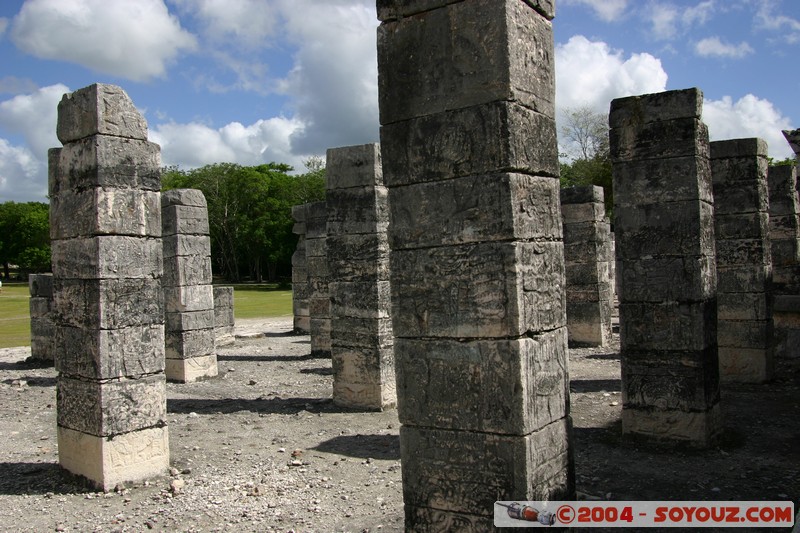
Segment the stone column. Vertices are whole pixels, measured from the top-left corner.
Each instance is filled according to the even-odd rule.
[[[165,473],[169,460],[164,363],[164,322],[160,195],[160,148],[147,140],[147,124],[121,87],[97,84],[64,96],[58,107],[57,137],[64,145],[60,152],[58,170],[51,175],[50,194],[53,283],[53,314],[56,327],[57,413],[59,462],[65,469],[85,477],[103,490]]]
[[[623,410],[622,421],[624,434],[681,442],[700,447],[711,445],[722,429],[719,401],[719,367],[716,341],[717,317],[713,198],[707,127],[701,122],[702,94],[697,88],[617,99],[612,101],[609,122],[615,198],[615,232],[620,281],[620,324]]]
[[[235,340],[234,295],[234,288],[229,286],[214,286],[213,291],[214,307],[215,341],[217,346],[234,344]]]
[[[293,233],[298,235],[298,243],[292,258],[292,280],[294,327],[295,333],[310,334],[309,291],[309,285],[306,252],[306,204],[292,206],[292,215],[295,222],[293,226]]]
[[[388,194],[383,182],[379,144],[370,144],[327,150],[327,237],[331,310],[331,352],[334,375],[333,400],[337,405],[356,408],[380,410],[396,406],[396,392],[390,306],[388,226]]]
[[[55,356],[54,344],[55,328],[52,316],[53,285],[52,274],[29,274],[29,283],[30,298],[29,302],[31,339],[31,359],[53,364]]]
[[[776,357],[789,358],[800,358],[800,217],[800,204],[797,187],[797,166],[771,166],[768,172],[769,196],[769,230],[773,268],[773,284],[772,291],[774,300],[773,319]]]
[[[772,345],[772,308],[769,295],[769,287],[772,271],[768,230],[769,223],[767,177],[767,143],[761,139],[752,138],[712,142],[711,147],[718,288],[718,311],[717,338],[721,380],[757,383],[771,380],[774,368]]]
[[[306,204],[306,257],[308,270],[311,353],[313,357],[331,357],[331,326],[329,289],[328,285],[329,271],[326,240],[327,232],[327,210],[325,201]]]
[[[384,181],[389,189],[392,311],[397,378],[406,531],[490,531],[495,500],[572,499],[574,493],[570,440],[564,271],[554,100],[552,1],[492,0],[409,2],[405,0],[378,0],[377,5],[381,25],[378,31],[379,94]]]
[[[168,380],[186,383],[218,375],[217,359],[215,348],[215,316],[212,283],[211,252],[206,198],[201,191],[193,189],[174,189],[161,194],[164,271],[163,285],[165,297],[166,339],[166,376]]]
[[[604,346],[610,341],[612,332],[611,318],[613,306],[613,293],[611,271],[613,260],[611,249],[610,225],[605,212],[603,187],[589,185],[561,189],[560,194],[563,225],[566,281],[567,322],[570,346]]]

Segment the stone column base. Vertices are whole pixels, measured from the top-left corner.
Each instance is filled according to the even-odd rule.
[[[184,359],[166,359],[165,364],[165,372],[167,380],[185,383],[193,382],[198,380],[217,376],[218,372],[217,355],[207,355]]]
[[[145,429],[116,436],[112,438],[95,436],[58,426],[57,431],[59,462],[62,468],[89,479],[99,488],[108,492],[121,483],[137,482],[156,476],[165,474],[169,465],[168,427]]]
[[[774,363],[772,349],[755,349],[720,347],[718,351],[720,371],[720,381],[727,383],[763,383],[772,379],[774,372]]]
[[[657,441],[672,442],[683,442],[691,447],[704,448],[713,445],[721,434],[723,428],[721,408],[719,402],[707,411],[701,412],[687,412],[676,410],[663,410],[639,408],[624,408],[622,412],[622,434]]]

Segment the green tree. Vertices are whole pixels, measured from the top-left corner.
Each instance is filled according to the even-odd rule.
[[[560,177],[562,187],[582,185],[595,185],[603,187],[606,212],[610,217],[613,210],[613,182],[607,118],[604,114],[594,112],[587,105],[574,108],[567,108],[562,114],[563,119],[559,131],[559,142],[565,152],[561,154]]]
[[[48,204],[37,202],[18,203],[14,202],[5,202],[0,205],[0,262],[3,266],[3,273],[5,278],[10,277],[10,265],[17,265],[22,273],[27,272],[41,272],[50,270],[50,263],[49,208]]]

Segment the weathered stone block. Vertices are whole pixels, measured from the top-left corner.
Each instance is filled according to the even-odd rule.
[[[62,375],[58,378],[56,386],[57,398],[57,420],[58,426],[101,437],[110,437],[134,431],[166,425],[166,394],[165,379],[163,373],[131,380],[123,378],[114,381],[106,382],[75,380]]]
[[[90,188],[78,191],[65,191],[51,198],[50,215],[52,221],[50,231],[51,240],[104,235],[125,235],[143,237],[161,237],[161,217],[158,192],[116,188]],[[80,218],[74,215],[81,212]]]
[[[603,282],[608,279],[610,275],[608,262],[588,262],[584,263],[566,263],[565,268],[567,287],[573,286],[596,285]]]
[[[61,186],[61,182],[63,179],[60,175],[60,167],[61,147],[57,148],[50,148],[47,153],[48,159],[48,194],[51,199],[56,195]]]
[[[376,143],[328,149],[326,155],[326,167],[327,189],[331,190],[347,188],[372,187],[383,185],[381,157],[381,145]]]
[[[72,473],[86,477],[100,490],[111,491],[120,483],[138,482],[153,477],[165,474],[169,465],[168,427],[155,427],[108,438],[91,435],[59,426],[57,430],[59,464]]]
[[[715,444],[723,430],[722,414],[720,404],[716,403],[707,410],[699,411],[691,411],[656,409],[649,407],[623,407],[622,416],[623,434],[633,435],[650,439],[655,441],[676,442],[682,442],[691,447],[706,448]]]
[[[729,347],[749,349],[763,349],[769,347],[771,341],[773,330],[771,321],[765,320],[758,321],[754,320],[740,321],[720,320],[717,327],[717,344],[721,347]]]
[[[717,271],[714,266],[714,256],[665,256],[651,259],[631,260],[623,260],[617,273],[620,280],[619,302],[698,301],[715,297],[717,289]]]
[[[701,118],[702,112],[703,94],[698,88],[678,90],[614,99],[611,104],[609,119],[609,127],[630,130],[630,135],[643,125],[685,118]]]
[[[178,205],[170,204],[162,207],[162,231],[163,235],[172,235],[176,234],[193,235],[209,235],[209,228],[207,208],[203,207],[187,205]]]
[[[309,240],[316,238],[324,238],[327,234],[327,208],[325,200],[306,204],[306,238]]]
[[[390,205],[392,230],[390,238],[392,250],[514,239],[537,239],[556,240],[562,237],[559,202],[559,185],[557,179],[514,174],[496,174],[485,176],[474,176],[392,189]]]
[[[635,135],[621,129],[610,129],[611,157],[615,159],[659,159],[668,158],[691,157],[697,154],[707,157],[709,152],[708,145],[708,128],[697,118],[684,118],[660,122],[646,123],[639,125]]]
[[[604,192],[602,186],[586,185],[584,186],[579,186],[565,187],[560,190],[560,202],[562,206],[569,205],[586,206],[586,204],[593,206],[598,203],[602,204],[604,201]],[[584,220],[574,220],[574,222],[579,222]],[[594,217],[588,220],[596,220]]]
[[[214,286],[212,290],[214,308],[229,308],[233,309],[234,305],[234,288],[229,286]]]
[[[353,347],[391,346],[394,342],[394,338],[392,330],[392,322],[390,318],[382,318],[376,319],[341,316],[335,315],[331,319],[330,343],[342,347],[346,346]]]
[[[63,326],[82,327],[93,329],[109,329],[164,324],[164,298],[162,294],[160,279],[92,279],[88,280],[55,278],[54,283],[53,316],[55,321]]]
[[[355,188],[339,189],[328,189],[327,194],[328,217],[327,224],[328,238],[343,234],[364,234],[380,232],[385,232],[389,222],[388,199],[388,192],[385,187],[364,186]]]
[[[647,204],[636,207],[620,206],[615,207],[615,231],[618,242],[616,249],[617,257],[623,260],[634,260],[647,256],[713,256],[715,248],[714,225],[713,221],[714,205],[698,201],[685,201],[666,204]]]
[[[29,292],[32,297],[52,298],[53,292],[53,277],[52,273],[45,273],[41,274],[29,274],[28,278],[29,282]]]
[[[724,266],[718,267],[717,271],[719,283],[718,284],[718,291],[721,293],[737,293],[752,292],[753,287],[763,287],[768,279],[770,271],[769,265],[765,263],[760,265]]]
[[[306,239],[305,243],[306,251],[306,261],[307,267],[311,272],[318,273],[327,272],[327,268],[323,268],[320,263],[323,262],[327,263],[327,257],[328,251],[327,238],[314,238],[312,239]]]
[[[199,256],[210,257],[211,253],[210,240],[207,235],[165,235],[162,240],[163,246],[163,254],[165,260],[170,258],[188,256]]]
[[[395,340],[395,354],[399,395],[398,415],[402,424],[429,427],[446,427],[454,430],[523,435],[539,429],[566,416],[568,374],[566,327],[551,332],[513,340],[473,340],[469,341],[400,339]]]
[[[605,210],[602,202],[598,203],[568,204],[561,204],[562,218],[565,224],[580,224],[578,223],[595,224],[600,223],[603,219],[605,214]],[[562,191],[567,189],[561,189]]]
[[[378,28],[379,101],[381,125],[453,109],[458,109],[498,100],[518,101],[528,107],[552,117],[554,113],[554,97],[553,39],[551,22],[519,0],[502,0],[502,9],[498,9],[497,0],[478,0],[454,4],[382,25]]]
[[[318,296],[312,295],[309,299],[309,312],[311,316],[321,318],[330,316],[330,308],[331,302],[329,296]]]
[[[178,311],[184,312],[189,311],[202,311],[214,308],[214,297],[212,285],[189,285],[187,286],[164,287],[164,293],[165,305],[171,312]]]
[[[774,357],[772,347],[756,348],[758,349],[719,347],[720,378],[722,382],[761,383],[771,380],[774,375]]]
[[[613,182],[615,191],[625,191],[624,194],[616,194],[614,198],[615,207],[631,207],[644,204],[663,204],[667,202],[698,200],[713,205],[713,187],[709,160],[704,157],[690,154],[685,157],[672,157],[663,159],[633,160],[613,161]]]
[[[55,329],[55,342],[60,354],[56,360],[56,370],[67,376],[98,380],[126,377],[132,378],[150,374],[156,374],[164,370],[164,325],[156,324],[113,329],[91,329],[59,325]]]
[[[215,324],[215,309],[184,312],[165,312],[165,325],[168,330],[193,330],[213,328]],[[226,311],[230,310],[232,313],[232,309],[226,309]]]
[[[328,278],[331,282],[372,281],[389,281],[389,246],[384,233],[372,233],[370,234],[342,235],[332,235],[326,239],[327,243]]]
[[[747,239],[758,238],[768,235],[772,236],[769,229],[769,225],[771,221],[769,214],[765,212],[740,213],[732,214],[720,214],[716,212],[717,206],[715,203],[715,236],[717,240],[728,239]]]
[[[161,203],[162,207],[173,205],[189,206],[196,207],[207,208],[207,202],[202,191],[195,189],[173,189],[162,192],[161,199]]]
[[[543,243],[485,243],[414,250],[398,250],[391,254],[393,311],[395,335],[399,337],[506,337],[556,329],[565,325],[563,245],[559,242]]]
[[[64,95],[58,106],[57,138],[64,144],[95,135],[104,135],[147,140],[147,122],[135,107],[127,94],[121,87],[105,84],[95,84]]]
[[[737,265],[761,265],[770,262],[770,243],[768,235],[764,235],[759,238],[725,239],[718,239],[716,243],[716,254],[718,264],[722,266]]]
[[[743,158],[751,163],[755,157],[762,157],[766,158],[768,154],[768,147],[767,142],[759,138],[742,138],[710,142],[710,155],[711,159]]]
[[[211,258],[207,256],[186,256],[164,262],[164,274],[162,280],[164,287],[196,285],[210,285],[212,282],[212,273]]]
[[[568,419],[563,419],[527,436],[516,436],[403,426],[400,431],[401,453],[404,459],[403,476],[403,497],[406,505],[470,514],[491,515],[495,500],[551,500],[568,499],[574,490],[574,475],[571,471],[568,450],[571,429]]]
[[[216,355],[208,355],[204,356],[198,356],[186,359],[166,359],[165,372],[168,380],[184,383],[188,383],[207,378],[218,376],[218,363]]]
[[[382,21],[386,21],[398,18],[410,16],[421,12],[439,8],[462,1],[463,0],[377,0],[377,7],[378,19]],[[530,6],[549,19],[553,19],[555,15],[555,4],[554,0],[523,0]]]
[[[165,354],[166,359],[187,359],[200,356],[213,355],[215,346],[214,341],[215,336],[213,327],[212,328],[202,329],[178,331],[171,331],[166,335]],[[168,378],[173,379],[169,374]]]
[[[342,282],[336,282],[330,283],[330,316],[342,316],[366,318],[390,318],[390,286],[388,281]]]
[[[769,295],[762,289],[759,293],[755,286],[752,292],[740,292],[734,293],[720,292],[717,299],[718,307],[718,320],[768,320],[771,315],[769,303]]]
[[[396,186],[508,171],[557,177],[559,173],[555,122],[551,116],[541,114],[515,102],[500,101],[413,118],[383,126],[381,136],[400,141],[386,144],[383,148],[385,158],[396,163],[384,170],[386,186]],[[533,138],[541,139],[541,142],[529,142]]]
[[[737,167],[735,172],[742,172],[742,179],[737,180],[729,179],[718,179],[719,183],[715,183],[714,190],[714,201],[715,213],[725,215],[731,214],[767,212],[769,208],[769,200],[766,179],[755,179],[757,170],[749,170]],[[734,172],[733,170],[722,168],[728,165],[734,165],[739,161],[723,160],[714,160],[712,167],[715,175]],[[761,177],[766,174],[766,160],[762,171]],[[751,179],[746,179],[747,175]]]
[[[112,235],[56,240],[51,242],[53,271],[56,276],[63,279],[119,279],[126,278],[149,279],[160,277],[162,272],[162,245],[159,239]]]
[[[664,350],[670,351],[702,351],[717,345],[717,316],[716,301],[708,300],[697,302],[681,302],[669,301],[649,303],[620,303],[619,309],[620,317],[620,337],[624,351],[653,351],[654,354]]]
[[[156,192],[160,190],[161,183],[161,165],[160,148],[157,144],[146,141],[106,136],[95,136],[67,144],[61,149],[58,168],[56,172],[58,177],[51,188],[51,196],[56,196],[67,190],[81,190],[93,187],[112,188],[133,188]]]

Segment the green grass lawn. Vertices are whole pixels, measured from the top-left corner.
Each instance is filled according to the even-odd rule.
[[[24,283],[8,283],[4,282],[0,294],[0,348],[30,345],[29,292],[28,285]],[[286,316],[292,316],[292,290],[281,290],[266,284],[260,285],[234,285],[234,313],[236,319]]]

